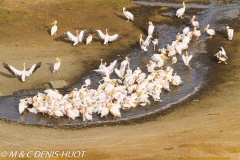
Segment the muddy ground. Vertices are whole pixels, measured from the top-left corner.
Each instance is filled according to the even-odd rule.
[[[210,57],[214,54],[210,46],[213,44],[220,43],[229,50],[229,60],[227,65],[217,64],[215,60],[210,61],[212,69],[209,75],[207,86],[196,95],[151,121],[130,125],[107,126],[77,130],[72,130],[45,128],[0,122],[0,147],[0,152],[7,151],[40,151],[44,150],[55,151],[87,151],[83,159],[211,159],[238,159],[240,151],[240,131],[239,127],[240,123],[240,103],[239,70],[240,60],[238,55],[239,51],[239,34],[236,27],[233,41],[226,40],[224,31],[219,31],[223,39],[219,43],[219,39],[214,39],[207,41],[208,45],[207,51]],[[6,1],[0,1],[1,8],[0,13],[0,52],[0,60],[20,69],[25,61],[27,69],[36,62],[42,62],[42,66],[23,83],[5,69],[0,66],[0,91],[2,95],[8,95],[22,89],[37,89],[42,88],[52,80],[65,80],[69,86],[78,80],[83,73],[98,67],[101,58],[108,63],[115,59],[117,55],[122,55],[127,52],[131,52],[132,47],[138,45],[137,36],[141,33],[146,35],[148,21],[152,20],[154,24],[181,22],[181,19],[173,19],[160,15],[165,10],[175,10],[171,8],[163,7],[155,8],[149,11],[147,7],[142,7],[125,0],[113,1],[86,1],[82,0],[72,1],[39,1],[33,2],[29,0],[21,1]],[[91,46],[81,43],[74,47],[69,40],[59,39],[60,35],[67,31],[74,33],[76,29],[80,30],[87,29],[93,30],[98,29],[104,30],[108,28],[109,34],[117,33],[122,35],[122,39],[107,46],[102,45],[102,41],[95,35]],[[136,15],[134,22],[127,22],[122,12],[123,5]],[[51,73],[56,57],[60,57],[64,60],[58,74]],[[50,36],[48,30],[53,20],[57,20],[59,29],[56,36]],[[240,24],[239,19],[235,19],[227,23]],[[190,10],[191,11],[193,15],[195,10]],[[143,12],[145,16],[141,16]]]

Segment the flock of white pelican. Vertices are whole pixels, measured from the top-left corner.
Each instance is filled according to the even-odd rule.
[[[190,31],[190,27],[185,27],[182,32],[182,34],[179,33],[171,45],[167,44],[167,48],[157,49],[161,53],[154,54],[146,65],[148,73],[144,73],[140,67],[133,69],[130,68],[130,58],[126,57],[120,64],[119,69],[117,66],[119,62],[116,60],[109,64],[101,62],[98,69],[93,70],[102,75],[102,79],[99,82],[99,86],[95,89],[91,88],[91,80],[86,78],[85,83],[81,88],[74,88],[70,93],[63,95],[56,90],[46,89],[43,94],[39,92],[33,97],[28,97],[20,100],[19,107],[19,113],[21,114],[26,110],[32,113],[36,114],[40,113],[59,118],[63,116],[68,116],[69,120],[73,120],[77,117],[82,117],[84,122],[93,121],[92,117],[93,113],[98,114],[102,117],[106,117],[110,112],[114,117],[114,119],[121,116],[121,109],[125,110],[131,108],[150,105],[151,99],[155,102],[161,102],[161,96],[162,90],[170,91],[169,85],[177,86],[182,83],[181,77],[175,72],[171,66],[164,66],[166,61],[172,58],[172,65],[178,62],[177,55],[181,55],[183,63],[191,69],[189,63],[193,56],[188,54],[187,50],[184,55],[183,51],[188,49],[188,46],[193,36],[195,36],[197,41],[201,35],[199,28],[199,22],[195,20],[195,14],[191,20],[193,31]],[[142,52],[146,52],[152,41],[154,48],[154,52],[158,43],[158,39],[152,40],[155,26],[149,20],[148,35],[144,41],[141,33],[139,37],[139,42]],[[72,41],[74,46],[83,41],[84,37],[88,35],[86,39],[86,44],[90,44],[92,40],[92,36],[89,30],[82,30],[79,34],[77,29],[77,37],[68,31],[61,35],[62,38],[67,38]],[[5,68],[14,75],[21,76],[22,81],[25,81],[25,78],[36,71],[41,66],[41,62],[33,65],[30,70],[26,71],[25,66],[25,62],[23,71],[19,71],[10,65],[4,63]],[[111,36],[108,35],[108,31],[106,28],[106,35],[100,30],[94,31],[100,38],[104,40],[103,44],[108,46],[108,42],[112,42],[122,38],[118,33]],[[227,64],[226,60],[228,59],[225,51],[222,46],[220,51],[214,55],[219,59],[219,63],[223,62]],[[53,73],[57,73],[60,67],[62,58],[57,57],[54,66]],[[186,5],[183,1],[183,8],[178,9],[176,12],[176,16],[182,18],[186,9]],[[127,19],[127,23],[129,20],[134,20],[133,14],[128,11],[123,6],[123,12]],[[214,29],[209,29],[210,25],[208,24],[204,30],[211,38],[215,33]],[[55,35],[57,31],[57,20],[52,23],[51,35]],[[228,39],[232,41],[233,33],[233,29],[230,29],[227,25]],[[111,74],[116,74],[118,78],[111,78]]]

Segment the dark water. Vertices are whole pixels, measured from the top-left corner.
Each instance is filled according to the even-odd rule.
[[[239,2],[234,0],[231,4],[223,3],[219,4],[218,2],[212,1],[208,4],[187,4],[187,7],[192,8],[199,8],[202,10],[195,14],[200,24],[200,29],[202,34],[199,40],[195,40],[195,36],[189,43],[188,53],[194,57],[190,62],[191,69],[184,67],[182,59],[180,55],[176,55],[178,60],[177,64],[171,65],[171,59],[166,63],[164,67],[169,66],[173,67],[174,71],[182,78],[183,83],[179,86],[170,86],[170,92],[163,90],[161,96],[162,102],[158,102],[154,103],[150,97],[151,105],[144,107],[140,106],[126,110],[121,110],[122,117],[115,120],[113,120],[113,116],[109,114],[108,119],[102,118],[98,115],[93,113],[93,123],[87,124],[92,126],[102,124],[112,123],[111,124],[126,122],[136,119],[145,118],[154,114],[159,113],[165,109],[170,107],[186,99],[190,96],[198,92],[203,87],[206,82],[206,76],[210,67],[209,62],[210,60],[209,55],[206,51],[206,42],[208,39],[208,35],[202,31],[209,22],[211,28],[218,30],[224,30],[227,24],[220,24],[216,22],[225,19],[233,19],[239,16]],[[13,122],[43,126],[62,127],[74,127],[83,126],[82,117],[78,117],[73,121],[69,121],[67,117],[61,117],[60,119],[50,118],[46,115],[39,114],[35,115],[26,111],[21,115],[19,114],[18,109],[19,100],[26,97],[32,97],[39,92],[43,93],[44,90],[36,90],[32,91],[21,91],[11,96],[1,97],[0,100],[0,119]],[[155,29],[153,39],[157,38],[159,42],[157,49],[165,47],[170,44],[175,40],[178,33],[182,33],[183,28],[188,26],[193,31],[193,27],[189,24],[180,24],[170,25],[166,24],[162,25],[155,24]],[[131,58],[130,67],[133,70],[139,67],[145,72],[147,71],[145,66],[151,58],[151,56],[157,52],[153,50],[153,44],[151,43],[146,53],[141,52],[140,47],[136,46],[131,53],[124,53]],[[90,78],[92,82],[91,88],[96,89],[101,76],[92,71],[84,74],[78,82],[62,92],[64,94],[73,89],[74,88],[80,88],[86,78]],[[176,10],[181,7],[181,4],[165,3],[156,1],[152,2],[144,1],[134,1],[134,3],[150,6],[166,6],[174,8],[168,12],[164,12],[164,15],[174,19]],[[191,19],[192,15],[184,15],[185,19]],[[118,78],[114,74],[110,78]],[[119,60],[119,57],[115,58]]]

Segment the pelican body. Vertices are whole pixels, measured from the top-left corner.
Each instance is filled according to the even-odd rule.
[[[64,33],[64,34],[59,37],[63,38],[67,38],[73,42],[73,46],[75,46],[80,42],[82,42],[86,34],[90,33],[90,31],[88,30],[81,30],[79,35],[78,33],[78,30],[76,30],[77,36],[75,36],[70,32],[68,31]]]
[[[133,14],[128,11],[127,12],[125,7],[123,7],[123,12],[126,18],[128,19],[127,22],[128,22],[130,18],[130,20],[134,21],[134,17]]]
[[[149,35],[153,35],[154,28],[155,28],[151,21],[149,21],[148,34]]]
[[[16,69],[12,66],[8,64],[4,63],[3,64],[4,68],[5,68],[12,74],[16,76],[21,76],[22,83],[23,82],[24,82],[26,77],[27,77],[34,73],[37,69],[41,67],[41,62],[40,62],[36,64],[32,65],[32,67],[27,71],[25,67],[25,61],[23,64],[23,68],[24,67],[22,71]]]
[[[183,19],[183,17],[182,17],[185,11],[186,7],[185,2],[183,2],[183,7],[177,10],[176,13],[176,15],[179,19],[179,17]]]
[[[53,73],[58,73],[59,67],[60,69],[61,61],[62,59],[57,57],[56,60],[57,61],[54,65]]]
[[[56,20],[50,25],[53,25],[51,29],[51,35],[56,35],[56,34],[58,27],[56,26],[57,22]]]
[[[88,37],[86,39],[86,45],[91,44],[92,40],[92,34],[88,34]]]
[[[96,30],[93,32],[97,34],[99,38],[103,39],[104,41],[103,45],[106,45],[107,46],[109,41],[110,42],[116,41],[122,38],[121,37],[119,34],[115,34],[111,36],[108,35],[108,31],[106,28],[106,34],[105,34],[100,30]]]
[[[226,29],[227,29],[228,39],[231,40],[232,40],[234,32],[234,30],[229,28],[229,26],[227,26]]]

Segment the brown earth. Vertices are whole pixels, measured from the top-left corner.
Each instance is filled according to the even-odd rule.
[[[238,54],[240,48],[236,45],[240,40],[239,35],[237,31],[232,42],[225,40],[220,42],[230,49],[228,65],[212,63],[217,71],[213,76],[209,76],[210,82],[205,89],[198,94],[152,121],[139,124],[108,126],[75,130],[45,128],[0,122],[0,152],[23,151],[27,152],[46,151],[86,151],[83,159],[240,159],[240,98],[239,66],[240,60]],[[24,61],[28,69],[34,63],[41,61],[43,66],[22,83],[0,66],[0,92],[5,96],[21,89],[33,89],[44,88],[44,84],[52,80],[64,80],[70,85],[77,81],[85,71],[92,70],[98,66],[101,58],[109,62],[133,46],[138,44],[137,36],[147,28],[147,23],[151,18],[152,22],[167,18],[159,15],[150,17],[144,21],[127,22],[122,13],[123,5],[129,10],[141,11],[141,7],[124,0],[115,1],[99,0],[56,1],[52,0],[46,1],[42,0],[35,2],[28,0],[22,1],[18,0],[10,1],[0,1],[1,8],[0,13],[0,38],[0,60],[10,64],[17,68],[21,68]],[[75,29],[100,29],[104,31],[107,27],[110,34],[118,33],[123,37],[120,41],[112,43],[107,47],[102,45],[102,41],[95,36],[91,45],[87,46],[82,43],[74,47],[69,40],[62,40],[58,37],[67,30],[75,34]],[[48,28],[53,20],[57,20],[59,29],[56,36],[49,36]],[[59,74],[51,73],[53,64],[57,56],[63,59]],[[222,83],[214,83],[214,78],[219,79]],[[138,27],[139,22],[142,26]]]

